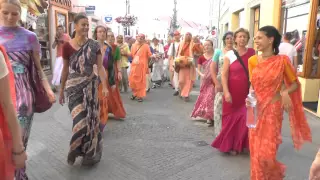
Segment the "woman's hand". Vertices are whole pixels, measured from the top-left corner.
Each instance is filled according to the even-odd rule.
[[[251,103],[249,99],[247,98],[245,99],[246,105],[246,107],[251,107]]]
[[[118,80],[121,81],[122,79],[122,74],[120,70],[118,73]]]
[[[102,91],[103,96],[106,97],[107,97],[109,93],[107,87],[105,86],[103,86]],[[114,86],[115,86],[115,85],[114,84]]]
[[[224,96],[225,96],[225,101],[229,103],[232,103],[232,97],[230,93],[228,92],[226,92]]]
[[[223,92],[223,88],[221,84],[222,83],[218,83],[216,84],[215,85],[215,92]]]
[[[27,156],[26,152],[24,150],[24,152],[18,155],[13,154],[12,156],[13,162],[16,167],[16,168],[20,169],[18,168],[24,168],[26,164]]]
[[[60,90],[59,103],[62,105],[64,105],[65,101],[64,90]]]
[[[309,180],[320,180],[320,158],[318,157],[317,156],[319,155],[317,155],[311,166],[310,169],[309,176]]]
[[[283,91],[280,93],[282,101],[282,104],[284,108],[287,112],[291,111],[292,107],[292,102],[290,97],[288,91],[284,90],[286,91]]]
[[[50,88],[47,92],[47,95],[49,99],[50,103],[55,103],[56,102],[56,98],[55,95],[51,89]]]

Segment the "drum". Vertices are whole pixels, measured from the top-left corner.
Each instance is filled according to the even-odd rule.
[[[179,68],[183,68],[189,66],[193,63],[193,58],[185,56],[179,56],[181,57],[177,57],[175,60],[175,66],[179,66]]]

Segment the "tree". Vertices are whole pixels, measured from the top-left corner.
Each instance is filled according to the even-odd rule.
[[[174,4],[173,15],[171,18],[170,28],[169,31],[169,35],[173,36],[174,31],[176,31],[179,27],[177,19],[177,0],[174,0]]]

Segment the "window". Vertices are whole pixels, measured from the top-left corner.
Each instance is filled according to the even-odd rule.
[[[253,23],[254,27],[253,28],[253,38],[259,29],[260,15],[260,7],[257,7],[253,9],[254,11],[254,16],[253,21],[254,19]],[[256,46],[254,43],[254,48],[256,48]]]

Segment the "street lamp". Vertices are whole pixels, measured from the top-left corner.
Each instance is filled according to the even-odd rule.
[[[219,0],[219,2],[218,9],[219,7],[218,12],[218,24],[217,29],[218,33],[217,38],[217,45],[219,46],[220,31],[220,20],[221,6],[221,0]]]

